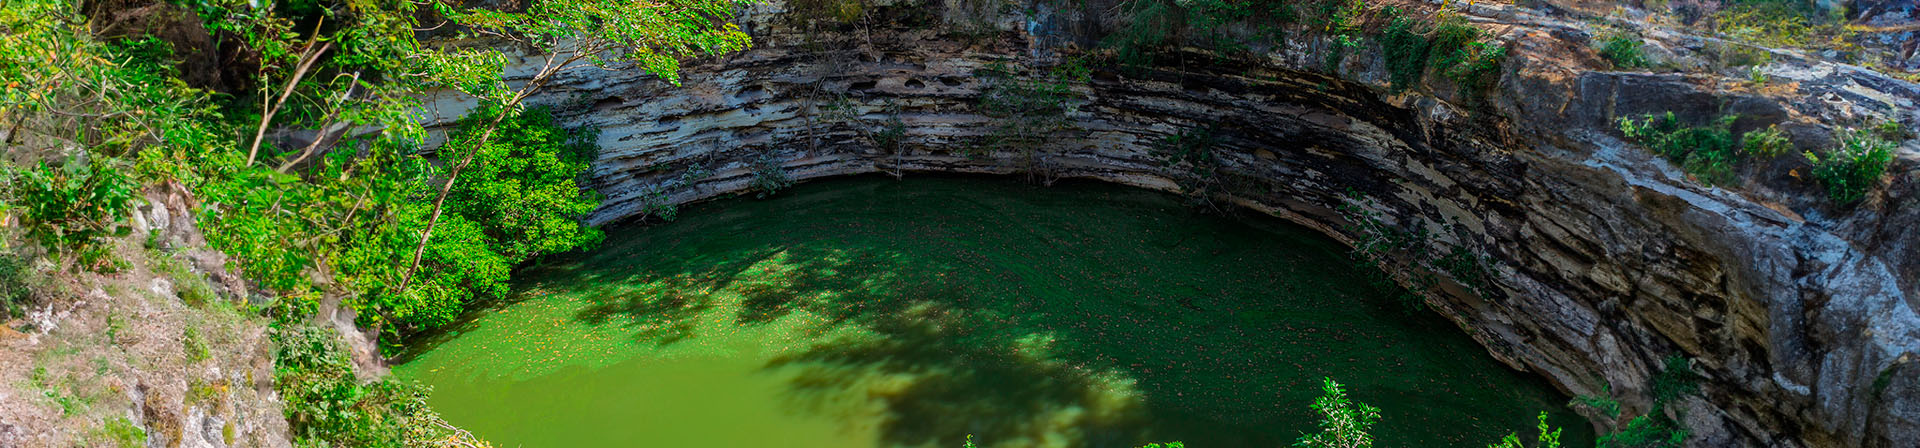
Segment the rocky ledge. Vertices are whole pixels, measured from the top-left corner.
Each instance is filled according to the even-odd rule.
[[[1652,407],[1648,382],[1669,355],[1683,355],[1704,378],[1702,392],[1668,408],[1691,427],[1691,446],[1920,446],[1920,366],[1911,365],[1920,344],[1920,235],[1904,227],[1920,223],[1920,144],[1903,142],[1887,180],[1858,205],[1833,206],[1794,157],[1742,165],[1745,181],[1726,189],[1705,186],[1649,150],[1624,142],[1615,129],[1617,118],[1672,111],[1693,118],[1739,113],[1735,133],[1780,124],[1800,150],[1832,144],[1834,127],[1870,114],[1915,124],[1920,86],[1856,68],[1783,53],[1761,68],[1778,87],[1744,90],[1715,74],[1604,72],[1589,49],[1585,22],[1553,12],[1495,4],[1473,4],[1465,14],[1512,51],[1490,93],[1474,95],[1437,79],[1411,93],[1392,92],[1382,51],[1369,40],[1329,71],[1330,37],[1303,31],[1245,57],[1179,50],[1140,70],[1093,70],[1089,80],[1073,84],[1064,124],[1020,149],[988,143],[1008,125],[980,107],[994,80],[979,75],[990,67],[1052,67],[1093,47],[1107,22],[1082,11],[1106,11],[1112,1],[1090,0],[1065,11],[1039,3],[1021,13],[988,12],[958,0],[873,1],[861,20],[824,25],[797,19],[782,1],[755,5],[740,21],[756,38],[753,50],[693,64],[678,88],[630,70],[570,72],[538,99],[575,123],[601,128],[595,187],[608,198],[595,223],[643,218],[676,204],[747,191],[763,175],[809,178],[866,173],[970,172],[1026,175],[1041,183],[1062,177],[1090,178],[1167,191],[1196,193],[1200,181],[1211,198],[1290,219],[1350,242],[1370,240],[1361,217],[1425,237],[1384,261],[1409,284],[1426,263],[1413,255],[1462,249],[1478,256],[1489,275],[1484,284],[1423,286],[1429,303],[1514,367],[1538,372],[1569,394],[1611,394],[1634,416]],[[1207,128],[1212,172],[1200,179],[1191,164],[1169,163],[1165,140]],[[1650,48],[1683,62],[1706,38],[1658,32]],[[1594,412],[1594,424],[1609,430],[1623,423]]]

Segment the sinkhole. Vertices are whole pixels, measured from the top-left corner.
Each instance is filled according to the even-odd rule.
[[[1382,446],[1486,446],[1510,432],[1528,433],[1543,410],[1571,445],[1593,440],[1588,424],[1567,410],[1567,400],[1539,377],[1500,365],[1458,327],[1429,311],[1412,311],[1347,255],[1345,246],[1311,230],[1269,217],[1200,213],[1173,195],[1089,181],[1065,181],[1047,188],[998,178],[913,176],[905,179],[854,177],[808,182],[764,200],[742,197],[690,205],[672,222],[608,228],[608,241],[592,252],[551,259],[521,272],[512,300],[473,313],[447,331],[415,341],[396,374],[434,386],[431,403],[449,421],[501,446],[961,447],[970,435],[978,446],[1133,447],[1155,441],[1182,441],[1191,447],[1287,446],[1319,420],[1310,407],[1325,377],[1342,382],[1353,399],[1379,407],[1383,418],[1373,433]]]

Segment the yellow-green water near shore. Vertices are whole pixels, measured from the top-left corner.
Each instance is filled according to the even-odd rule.
[[[1145,442],[1179,440],[1197,448],[1288,445],[1316,422],[1308,407],[1323,376],[1342,381],[1355,399],[1381,407],[1384,419],[1374,432],[1384,447],[1483,447],[1510,431],[1529,432],[1536,412],[1549,410],[1574,447],[1593,440],[1585,423],[1565,411],[1565,399],[1540,380],[1499,365],[1458,328],[1434,315],[1405,313],[1348,261],[1341,246],[1308,230],[1264,217],[1228,218],[1195,213],[1170,195],[1075,181],[1044,188],[993,178],[920,177],[907,179],[853,178],[807,183],[768,199],[729,199],[689,207],[671,224],[611,228],[606,245],[591,253],[559,258],[521,272],[515,300],[473,314],[450,332],[414,342],[415,354],[395,372],[434,386],[431,404],[449,420],[503,447],[959,447],[968,433],[983,446],[1137,446]]]

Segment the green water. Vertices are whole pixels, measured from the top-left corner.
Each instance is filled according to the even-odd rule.
[[[1323,376],[1342,381],[1356,399],[1381,407],[1384,421],[1374,431],[1384,447],[1483,447],[1510,431],[1533,428],[1535,413],[1548,409],[1576,446],[1593,440],[1586,424],[1565,411],[1565,399],[1536,378],[1503,368],[1454,326],[1433,315],[1404,313],[1347,261],[1342,246],[1306,229],[1267,218],[1232,219],[1195,213],[1168,195],[1102,184],[1069,182],[1047,188],[990,178],[919,177],[906,180],[857,178],[810,182],[767,200],[729,199],[690,207],[672,224],[611,229],[602,249],[521,272],[516,302],[479,312],[449,333],[414,344],[419,353],[395,372],[434,386],[431,404],[449,420],[503,447],[959,447],[968,433],[984,446],[1137,446],[1144,442],[1181,440],[1196,448],[1288,445],[1317,421],[1308,408]]]

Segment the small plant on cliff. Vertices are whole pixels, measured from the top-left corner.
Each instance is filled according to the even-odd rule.
[[[1621,413],[1621,405],[1611,394],[1610,385],[1603,383],[1599,393],[1586,395],[1578,395],[1569,402],[1570,406],[1576,405],[1583,406],[1596,410],[1612,419],[1618,419]]]
[[[755,193],[755,198],[765,198],[793,185],[794,181],[788,174],[782,165],[781,161],[770,154],[764,154],[754,162],[754,178],[750,186]]]
[[[135,425],[125,416],[104,420],[102,427],[96,433],[99,439],[103,439],[111,446],[123,448],[134,448],[146,446],[148,436],[146,431]]]
[[[1418,85],[1423,81],[1427,68],[1430,44],[1426,36],[1421,35],[1417,29],[1419,23],[1416,19],[1399,14],[1397,9],[1388,9],[1394,17],[1387,27],[1382,31],[1380,38],[1392,88],[1397,91],[1404,90]]]
[[[1850,204],[1864,199],[1869,191],[1879,183],[1893,159],[1895,144],[1868,132],[1848,129],[1841,132],[1839,145],[1822,153],[1806,152],[1805,156],[1812,165],[1811,173],[1826,189],[1831,200],[1839,204]]]
[[[1686,358],[1677,354],[1663,358],[1663,369],[1653,377],[1650,383],[1652,398],[1656,407],[1660,408],[1679,399],[1698,393],[1700,386],[1700,381],[1704,379],[1699,373],[1693,371]]]
[[[1379,35],[1393,89],[1402,90],[1420,85],[1429,71],[1437,72],[1458,83],[1464,92],[1484,91],[1506,54],[1504,47],[1480,41],[1484,34],[1481,30],[1465,23],[1458,14],[1443,8],[1430,21],[1404,15],[1395,7],[1384,10],[1392,19]]]
[[[1186,129],[1177,134],[1165,137],[1155,147],[1159,152],[1165,168],[1171,172],[1182,194],[1187,196],[1191,205],[1213,207],[1212,199],[1221,189],[1221,164],[1215,152],[1216,141],[1211,126]]]
[[[1599,54],[1614,65],[1615,69],[1627,69],[1646,68],[1652,65],[1645,53],[1644,47],[1645,42],[1638,37],[1623,33],[1617,33],[1604,38],[1600,45]]]
[[[1681,423],[1663,415],[1643,415],[1628,422],[1627,426],[1615,432],[1602,435],[1598,438],[1598,446],[1605,448],[1680,448],[1685,446],[1685,440],[1689,432]]]
[[[1723,116],[1707,126],[1685,126],[1672,112],[1661,115],[1646,115],[1641,119],[1621,118],[1618,129],[1629,139],[1647,146],[1681,167],[1689,174],[1704,183],[1711,185],[1723,185],[1737,182],[1733,168],[1738,161],[1740,146],[1735,143],[1729,128],[1735,116]]]
[[[1647,414],[1636,417],[1628,422],[1627,426],[1615,432],[1603,435],[1597,440],[1602,448],[1678,448],[1683,446],[1690,430],[1683,423],[1669,416],[1668,406],[1679,399],[1698,393],[1703,376],[1693,370],[1685,357],[1676,354],[1663,359],[1662,369],[1648,382],[1653,406]]]
[[[1489,261],[1487,257],[1479,254],[1462,245],[1455,245],[1443,256],[1435,260],[1433,264],[1469,290],[1478,293],[1484,293],[1488,285],[1488,267]]]
[[[1881,139],[1891,142],[1900,142],[1915,138],[1916,134],[1913,129],[1908,128],[1898,121],[1889,120],[1876,125],[1871,128],[1873,135]]]
[[[1381,291],[1393,291],[1393,298],[1409,313],[1426,309],[1425,299],[1419,294],[1438,285],[1438,281],[1431,272],[1410,271],[1408,278],[1416,290],[1403,289],[1386,270],[1398,265],[1392,257],[1399,254],[1413,260],[1426,260],[1428,236],[1422,226],[1413,231],[1404,230],[1388,222],[1370,208],[1374,200],[1356,191],[1349,190],[1342,204],[1336,210],[1348,223],[1341,229],[1353,238],[1353,247],[1349,254],[1358,269],[1366,274],[1370,284]]]
[[[1750,131],[1742,137],[1742,152],[1747,155],[1765,158],[1774,158],[1788,153],[1793,149],[1793,145],[1784,132],[1776,125],[1763,130]]]

